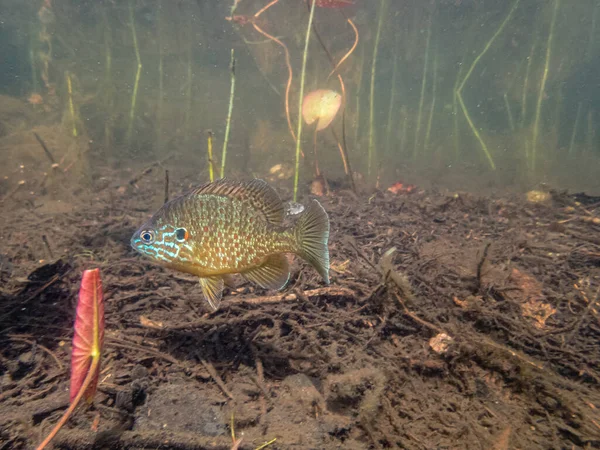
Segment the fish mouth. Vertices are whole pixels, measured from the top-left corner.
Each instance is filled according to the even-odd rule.
[[[140,237],[140,233],[141,229],[138,229],[132,236],[130,240],[130,246],[135,250],[140,253],[142,253],[141,248],[142,244]]]

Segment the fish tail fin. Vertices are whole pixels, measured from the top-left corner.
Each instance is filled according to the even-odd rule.
[[[294,230],[297,244],[297,249],[296,253],[314,267],[323,278],[328,285],[329,283],[329,269],[330,265],[329,258],[328,242],[329,236],[329,219],[327,213],[317,200],[313,200],[300,216]]]

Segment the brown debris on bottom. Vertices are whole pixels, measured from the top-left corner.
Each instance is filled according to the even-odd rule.
[[[71,198],[67,213],[25,208],[15,197],[0,204],[0,228],[4,232],[0,261],[0,445],[17,449],[34,445],[65,405],[74,295],[81,270],[99,265],[106,285],[106,346],[95,411],[83,411],[56,437],[58,447],[76,449],[108,442],[115,448],[232,448],[227,419],[234,412],[236,434],[243,439],[240,448],[256,448],[274,439],[273,448],[518,448],[594,446],[600,442],[600,369],[598,302],[600,245],[593,236],[599,227],[592,221],[570,220],[574,213],[553,201],[533,205],[522,199],[492,199],[460,194],[446,196],[419,190],[403,196],[383,192],[370,197],[349,197],[333,192],[321,200],[331,219],[332,285],[324,287],[312,269],[295,260],[290,286],[280,293],[267,292],[247,283],[227,295],[218,312],[208,313],[202,302],[197,282],[133,256],[127,240],[151,209],[151,199],[164,200],[163,176],[149,173],[128,185],[129,176],[109,181],[112,186],[129,186],[125,196],[109,188]],[[188,186],[192,179],[174,183],[176,171],[170,168],[172,195]],[[53,260],[41,237],[41,228],[58,260]],[[597,218],[600,206],[588,206],[588,213]],[[89,431],[99,413],[98,432]],[[526,304],[534,305],[530,313],[524,314]]]

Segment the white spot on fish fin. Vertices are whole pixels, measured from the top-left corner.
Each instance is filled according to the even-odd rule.
[[[256,283],[262,287],[268,289],[280,290],[287,284],[290,275],[288,259],[286,258],[285,254],[276,254],[268,257],[266,261],[262,265],[243,272],[242,275],[248,280]]]
[[[217,310],[221,302],[224,285],[224,279],[220,276],[211,276],[209,277],[201,277],[199,280],[201,288],[205,298],[213,311]]]

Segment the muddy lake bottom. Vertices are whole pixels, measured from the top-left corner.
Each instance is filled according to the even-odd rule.
[[[161,268],[134,254],[128,238],[154,210],[162,187],[145,176],[135,182],[103,179],[93,190],[74,193],[68,202],[41,197],[22,202],[13,197],[0,204],[0,449],[31,449],[43,439],[68,405],[69,369],[74,310],[82,270],[100,267],[105,297],[106,332],[99,387],[93,406],[81,406],[53,441],[54,448],[201,449],[232,449],[232,427],[241,449],[255,449],[268,442],[268,449],[551,449],[600,448],[600,305],[600,226],[591,219],[600,216],[600,199],[556,193],[543,203],[531,203],[521,196],[480,197],[469,194],[415,190],[409,194],[381,192],[357,195],[340,190],[320,199],[331,218],[331,285],[325,286],[314,270],[295,258],[290,284],[281,292],[266,291],[239,278],[238,285],[227,290],[219,311],[209,314],[194,277]],[[174,194],[183,191],[184,183],[170,188]],[[290,194],[277,186],[284,199]]]

